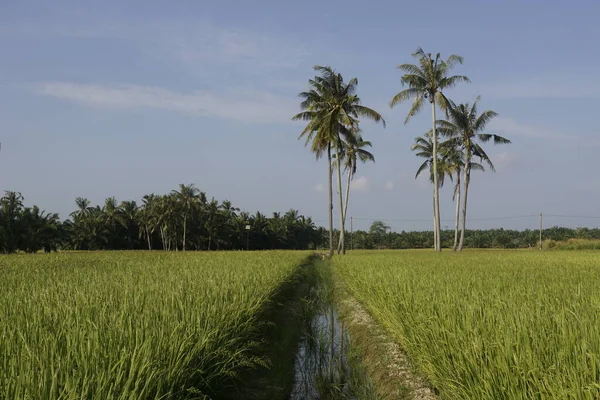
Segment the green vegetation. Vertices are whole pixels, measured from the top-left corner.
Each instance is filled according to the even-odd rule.
[[[548,240],[543,242],[543,249],[552,250],[600,250],[600,240],[588,239],[570,239],[562,241]]]
[[[225,398],[235,392],[236,383],[245,372],[268,364],[271,360],[263,356],[263,347],[273,348],[273,343],[262,343],[269,325],[265,313],[280,288],[291,280],[309,254],[303,252],[207,253],[183,253],[116,252],[112,253],[78,253],[37,256],[5,256],[0,259],[0,278],[3,288],[0,298],[0,399],[81,399],[118,399],[199,398],[208,395]]]
[[[0,200],[0,252],[11,253],[19,251],[33,253],[42,250],[49,252],[59,249],[68,250],[129,250],[136,249],[159,250],[219,250],[316,249],[323,241],[325,229],[316,227],[312,219],[299,214],[297,210],[290,210],[284,214],[274,213],[270,218],[258,212],[252,215],[235,207],[228,201],[219,202],[214,199],[208,200],[206,194],[194,186],[180,184],[178,189],[166,195],[145,195],[140,206],[134,201],[124,201],[120,203],[113,197],[107,198],[102,206],[92,206],[89,200],[81,197],[76,199],[77,210],[71,213],[71,218],[61,223],[58,214],[47,214],[36,207],[25,207],[23,196],[19,193],[8,191]]]
[[[600,397],[600,295],[597,290],[600,280],[597,270],[598,258],[595,252],[509,252],[501,251],[467,252],[459,256],[451,254],[441,257],[430,252],[409,251],[405,252],[359,252],[334,260],[334,269],[350,290],[408,353],[414,365],[438,390],[443,399],[592,399]]]

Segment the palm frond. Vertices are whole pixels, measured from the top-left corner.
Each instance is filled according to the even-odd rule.
[[[477,157],[482,161],[488,165],[489,169],[493,172],[495,172],[495,168],[491,160],[487,154],[479,144],[475,143],[473,143],[473,155]]]
[[[423,162],[418,169],[415,176],[415,179],[417,179],[420,174],[429,166],[429,161],[427,160]]]
[[[419,76],[423,79],[427,79],[424,75],[422,70],[416,65],[412,64],[401,64],[396,68],[408,74]]]
[[[499,115],[495,112],[490,110],[487,110],[482,113],[476,120],[474,124],[474,128],[476,131],[480,131],[484,129],[485,129],[486,125],[494,118],[498,116]]]
[[[423,105],[424,99],[422,96],[418,96],[420,97],[415,97],[415,98],[408,113],[404,123],[407,124],[410,118],[418,113],[421,109]]]
[[[398,104],[404,101],[414,97],[416,99],[422,96],[423,94],[424,93],[420,90],[415,88],[408,88],[398,93],[390,100],[389,105],[392,108]]]
[[[384,127],[386,126],[386,123],[382,116],[377,112],[371,108],[360,105],[355,105],[353,108],[359,116],[365,117],[370,119],[375,122],[381,122]]]
[[[463,64],[464,59],[462,56],[458,56],[458,55],[453,54],[449,56],[445,62],[447,69],[451,69],[458,64]]]

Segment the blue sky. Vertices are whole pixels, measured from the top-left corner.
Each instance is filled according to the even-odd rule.
[[[299,110],[297,93],[305,89],[314,64],[331,65],[348,78],[357,77],[363,103],[383,113],[388,128],[364,122],[364,136],[372,141],[377,163],[360,166],[350,200],[350,214],[356,218],[355,228],[366,228],[372,219],[386,219],[395,230],[430,229],[432,187],[423,179],[413,179],[420,161],[409,150],[414,138],[427,132],[431,117],[427,109],[404,126],[408,104],[390,110],[388,100],[401,89],[398,63],[412,62],[411,53],[419,46],[430,52],[463,55],[465,63],[454,70],[473,81],[445,93],[459,103],[482,96],[480,108],[496,110],[500,115],[489,129],[512,140],[513,144],[488,148],[498,172],[473,175],[469,201],[470,227],[536,228],[537,219],[479,220],[485,218],[538,214],[599,216],[600,181],[595,168],[600,148],[600,131],[595,116],[600,104],[600,81],[597,77],[600,4],[591,1],[557,5],[539,1],[475,1],[405,2],[223,1],[102,1],[13,1],[0,4],[0,142],[0,190],[20,190],[28,201],[65,216],[74,209],[74,197],[83,196],[98,204],[107,196],[139,200],[144,193],[167,193],[179,183],[194,183],[216,199],[228,199],[244,210],[270,212],[295,208],[324,224],[326,220],[326,163],[317,161],[297,138],[303,126],[289,119]],[[600,219],[545,218],[547,224],[600,226]],[[450,185],[442,190],[442,219],[453,219]]]

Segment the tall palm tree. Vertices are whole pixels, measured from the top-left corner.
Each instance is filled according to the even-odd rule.
[[[333,256],[333,193],[332,170],[332,146],[335,150],[337,159],[341,159],[339,155],[343,150],[343,144],[359,121],[360,116],[385,124],[381,115],[372,109],[361,105],[360,99],[356,94],[358,81],[355,77],[345,83],[342,75],[328,66],[324,67],[316,65],[313,69],[321,74],[308,82],[311,90],[298,94],[303,100],[301,104],[302,112],[294,116],[292,120],[304,120],[309,122],[299,137],[306,137],[306,144],[311,143],[311,148],[318,160],[326,150],[328,159],[330,249],[329,254]],[[342,183],[341,178],[341,163],[337,163],[337,171],[341,227],[340,232],[343,241],[344,232]]]
[[[440,188],[444,186],[446,175],[452,179],[450,163],[445,158],[434,157],[434,144],[432,138],[432,132],[430,131],[423,137],[416,137],[414,143],[411,147],[411,150],[414,151],[416,156],[425,159],[418,169],[415,175],[415,179],[419,177],[424,170],[429,169],[429,180],[434,186],[434,192],[433,203],[435,208],[436,187]],[[436,228],[437,221],[434,214],[434,247],[435,249],[439,241],[439,232]],[[434,164],[438,168],[434,169]]]
[[[369,161],[375,162],[375,156],[364,148],[372,146],[371,142],[364,140],[360,134],[360,130],[357,128],[352,139],[345,142],[344,151],[342,154],[342,159],[344,163],[344,166],[348,174],[347,181],[345,199],[342,216],[344,223],[346,222],[348,205],[349,201],[350,187],[351,182],[356,173],[357,169],[358,161],[365,163]],[[338,246],[338,251],[343,248],[344,244],[341,236]]]
[[[462,221],[460,239],[458,247],[458,251],[462,251],[464,244],[464,237],[466,226],[467,205],[468,193],[471,171],[479,168],[474,168],[473,156],[479,157],[481,161],[486,163],[491,171],[495,171],[493,164],[488,156],[479,143],[480,141],[484,143],[492,140],[494,144],[506,144],[511,143],[510,140],[495,134],[483,133],[487,125],[493,118],[497,116],[496,112],[488,110],[478,115],[477,105],[480,99],[479,95],[471,106],[467,103],[458,105],[451,101],[448,101],[446,110],[448,119],[438,121],[439,131],[442,135],[452,138],[458,141],[463,148],[464,154],[464,192],[462,212]]]
[[[182,183],[183,184],[179,184],[179,190],[173,190],[172,193],[175,196],[180,207],[183,215],[183,236],[182,251],[186,251],[186,243],[187,221],[189,215],[192,208],[196,203],[200,190],[193,184],[186,185]]]
[[[439,198],[439,190],[437,169],[438,135],[436,129],[436,104],[445,110],[448,101],[442,91],[453,86],[462,81],[470,82],[467,77],[458,75],[449,77],[449,73],[456,64],[462,64],[463,58],[454,54],[448,57],[447,61],[442,60],[439,53],[433,58],[431,53],[425,53],[420,47],[413,55],[418,61],[418,65],[410,64],[401,64],[397,68],[406,73],[401,78],[402,86],[407,84],[408,88],[396,94],[389,103],[391,108],[413,97],[413,102],[405,121],[405,125],[410,118],[420,111],[426,98],[432,106],[432,134],[433,154],[434,200],[434,216],[435,224],[434,228],[436,240],[435,247],[436,251],[441,251],[441,243],[439,239],[440,227]]]

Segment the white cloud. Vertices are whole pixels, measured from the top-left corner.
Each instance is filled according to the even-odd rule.
[[[37,93],[94,107],[120,109],[147,108],[168,110],[200,115],[232,119],[244,122],[259,123],[288,122],[297,108],[297,104],[291,99],[268,92],[248,89],[237,89],[235,93],[227,90],[219,92],[199,91],[184,93],[157,87],[129,85],[94,85],[65,82],[49,82],[35,85],[34,89]]]
[[[390,190],[392,190],[394,187],[394,183],[391,181],[387,181],[385,184],[385,189]]]
[[[317,185],[313,186],[313,190],[320,193],[325,191],[325,185],[323,184],[315,184]]]
[[[351,182],[351,189],[357,191],[365,192],[368,191],[370,184],[369,179],[363,176],[355,179]]]
[[[490,132],[499,134],[503,136],[505,134],[507,139],[512,140],[511,136],[520,136],[536,138],[555,139],[560,140],[569,138],[569,136],[563,134],[552,130],[540,127],[518,123],[518,122],[511,118],[502,117],[498,117],[491,120],[488,126]]]
[[[244,68],[246,74],[249,67],[255,72],[264,68],[292,68],[297,66],[308,53],[297,43],[289,43],[282,39],[246,31],[226,29],[207,24],[184,31],[173,30],[165,40],[168,45],[167,49],[171,49],[184,62],[193,68],[201,70],[205,68],[207,64],[228,64],[239,69]]]
[[[132,24],[128,21],[121,20],[99,21],[74,20],[66,24],[51,24],[29,23],[21,21],[0,27],[0,36],[16,37],[69,37],[81,39],[104,39],[130,43],[138,50],[152,56],[161,62],[172,64],[174,60],[185,65],[189,69],[200,74],[217,74],[231,78],[222,69],[224,65],[230,70],[243,71],[246,75],[250,72],[270,77],[271,68],[294,68],[310,54],[298,40],[290,41],[281,35],[274,35],[216,25],[207,21],[196,21],[192,24],[167,22],[158,20]]]

